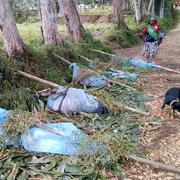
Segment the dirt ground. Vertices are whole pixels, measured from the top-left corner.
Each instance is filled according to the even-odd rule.
[[[147,154],[148,158],[166,164],[173,165],[180,168],[180,116],[177,116],[175,120],[170,120],[168,114],[169,109],[167,107],[162,116],[160,114],[161,107],[163,102],[163,96],[166,90],[171,87],[180,87],[180,74],[177,74],[165,72],[152,72],[145,76],[145,93],[154,96],[154,100],[147,103],[151,116],[146,120],[147,122],[153,119],[161,119],[161,124],[154,127],[150,130],[147,130],[143,137],[141,142],[141,146]],[[180,72],[180,23],[175,29],[168,33],[168,35],[166,39],[160,48],[160,52],[159,56],[155,60],[157,64],[174,69],[179,70]],[[169,180],[180,179],[180,174],[176,174],[162,171],[155,168],[140,164],[136,163],[131,168],[127,170],[126,176],[126,180]],[[123,50],[118,50],[118,54],[119,53],[124,56],[134,56],[141,57],[142,51],[142,44],[135,47]]]

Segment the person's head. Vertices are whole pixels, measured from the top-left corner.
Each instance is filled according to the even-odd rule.
[[[150,26],[151,25],[155,25],[153,24],[157,23],[157,19],[155,17],[151,17],[149,21]]]

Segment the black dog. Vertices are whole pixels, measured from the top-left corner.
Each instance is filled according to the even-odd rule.
[[[162,107],[162,111],[166,105],[169,105],[172,110],[171,115],[170,113],[170,118],[173,113],[173,117],[175,112],[176,111],[180,112],[180,88],[174,87],[175,88],[171,88],[167,91],[165,95],[165,99]]]

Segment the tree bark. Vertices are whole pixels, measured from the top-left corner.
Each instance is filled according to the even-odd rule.
[[[150,0],[148,7],[148,13],[153,16],[155,15],[155,0]]]
[[[142,19],[142,13],[141,9],[142,11],[141,6],[141,0],[135,0],[135,12],[136,22],[138,22],[139,23]]]
[[[78,12],[75,5],[74,0],[59,0],[62,1],[61,3],[63,10],[64,17],[65,19],[66,26],[68,30],[69,35],[72,40],[72,41],[76,42],[80,42],[84,37],[85,33],[84,27],[83,27],[81,22],[80,19]]]
[[[53,5],[53,1],[51,0],[40,0],[40,10],[42,22],[42,27],[44,43],[47,44],[57,44],[63,46],[64,46],[64,42],[58,31],[57,22],[56,22],[54,10]]]
[[[4,48],[8,56],[12,56],[16,54],[17,53],[23,54],[25,51],[25,46],[22,41],[20,37],[19,33],[17,29],[16,23],[14,18],[12,12],[9,0],[0,0],[0,29],[2,32]]]
[[[128,30],[128,28],[124,20],[124,15],[123,6],[124,8],[123,4],[123,0],[113,0],[113,16],[115,21],[118,25],[118,26],[124,30]]]
[[[123,3],[122,0],[113,0],[113,16],[117,24],[118,23],[119,24],[124,21],[123,7]]]
[[[160,11],[160,17],[163,18],[164,18],[165,6],[165,0],[161,0]]]

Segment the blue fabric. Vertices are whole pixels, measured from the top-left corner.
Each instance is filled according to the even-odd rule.
[[[54,94],[48,98],[47,105],[48,109],[52,111],[61,113],[66,115],[70,115],[76,113],[99,113],[99,110],[103,108],[106,109],[106,108],[92,96],[83,90],[82,89],[70,88],[68,89],[63,87],[59,87],[58,91]],[[106,113],[106,111],[103,112]]]
[[[28,152],[49,153],[67,155],[83,155],[87,154],[89,155],[93,153],[95,149],[96,145],[96,143],[94,142],[90,142],[88,136],[75,126],[71,123],[47,123],[49,124],[45,124],[56,132],[52,132],[46,129],[33,127],[34,128],[30,128],[24,133],[19,137],[15,138],[13,142],[10,142],[6,136],[3,132],[3,128],[0,128],[0,135],[5,137],[4,145],[13,145],[17,147],[22,147]],[[4,125],[6,123],[9,113],[10,115],[9,111],[0,108],[0,125]],[[56,134],[59,133],[58,135]]]
[[[96,75],[90,75],[88,76],[84,78],[83,78],[79,81],[81,85],[83,85],[87,87],[95,87],[93,88],[103,87],[107,85],[108,83],[105,79],[104,77]],[[73,71],[72,80],[74,82],[76,82],[81,75],[82,74],[81,69],[76,63],[74,63],[70,65],[70,69]]]
[[[0,125],[3,125],[6,121],[9,115],[9,111],[8,111],[4,109],[0,108]]]
[[[148,63],[143,60],[139,58],[133,58],[131,59],[127,59],[124,61],[124,65],[129,66],[133,66],[139,68],[145,69],[156,70],[160,70],[158,66],[154,63]]]
[[[25,150],[29,152],[38,152],[50,153],[68,155],[80,154],[78,155],[87,154],[92,154],[95,146],[95,143],[90,143],[88,139],[88,136],[83,133],[75,126],[71,123],[50,123],[46,125],[59,133],[59,135],[55,135],[57,134],[51,132],[46,129],[36,128],[31,128],[25,133],[21,136],[21,143]]]

